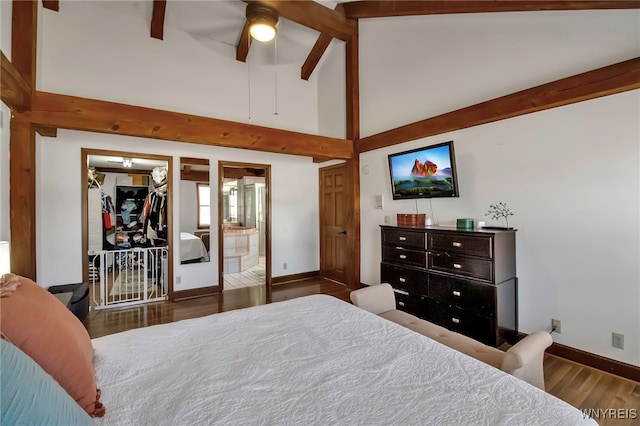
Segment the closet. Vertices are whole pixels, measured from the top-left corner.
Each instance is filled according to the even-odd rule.
[[[83,217],[83,227],[86,231],[83,240],[85,258],[83,266],[86,279],[90,286],[92,308],[98,309],[167,299],[171,288],[170,259],[170,235],[169,170],[170,158],[137,158],[126,156],[107,155],[105,150],[94,154],[89,150],[82,150],[86,159],[88,180],[85,184],[86,213]]]

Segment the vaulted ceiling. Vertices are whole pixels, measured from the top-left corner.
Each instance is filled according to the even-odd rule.
[[[249,36],[245,12],[248,3],[260,3],[273,8],[279,15],[277,40],[270,49],[255,49],[253,61],[300,64],[301,78],[308,79],[332,40],[348,41],[358,33],[357,19],[443,14],[557,10],[620,9],[640,8],[638,0],[596,0],[576,1],[554,0],[488,0],[370,1],[276,1],[272,0],[252,1],[231,0],[227,1],[135,0],[131,1],[96,1],[92,4],[116,13],[133,17],[149,22],[150,36],[162,40],[168,29],[181,30],[202,43],[213,41],[237,47],[236,59],[246,61],[251,48],[252,41]],[[57,0],[43,0],[43,7],[58,11],[61,7]],[[277,59],[274,53],[277,42]]]

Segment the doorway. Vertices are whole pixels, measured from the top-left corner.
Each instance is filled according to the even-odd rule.
[[[219,291],[252,287],[271,288],[271,238],[270,165],[219,161],[218,222],[220,237],[218,241],[219,269]]]
[[[172,272],[172,184],[171,157],[148,154],[91,149],[82,149],[81,178],[82,216],[82,249],[83,281],[89,283],[91,309],[131,305],[172,298],[173,291]]]

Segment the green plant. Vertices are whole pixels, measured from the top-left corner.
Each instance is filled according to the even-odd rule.
[[[500,202],[497,204],[493,204],[489,206],[489,210],[485,214],[485,216],[491,216],[495,220],[502,218],[505,220],[506,225],[507,229],[509,227],[508,218],[509,216],[513,216],[514,214],[507,206],[505,202]]]

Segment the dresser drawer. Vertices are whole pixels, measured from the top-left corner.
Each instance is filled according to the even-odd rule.
[[[440,251],[452,254],[457,254],[482,257],[489,258],[493,257],[491,236],[476,236],[457,234],[430,232],[428,234],[428,249],[434,251]]]
[[[495,327],[494,322],[491,318],[475,314],[471,312],[455,308],[432,302],[429,306],[429,320],[450,330],[467,336],[492,346],[496,345]]]
[[[393,287],[397,289],[400,289],[412,294],[428,295],[428,278],[427,273],[397,266],[381,263],[381,282],[388,283]]]
[[[436,271],[446,272],[462,276],[466,276],[480,279],[488,281],[493,281],[493,262],[488,260],[452,255],[447,255],[443,253],[432,253],[428,256],[429,262],[429,269]]]
[[[411,314],[422,319],[428,319],[429,315],[428,309],[429,305],[428,297],[408,294],[402,291],[394,290],[397,309]]]
[[[447,306],[464,308],[478,312],[483,312],[484,316],[493,316],[495,311],[496,289],[493,285],[476,283],[455,278],[431,274],[429,277],[429,297]]]
[[[400,249],[393,247],[385,247],[382,248],[382,253],[383,261],[386,262],[405,265],[421,267],[422,268],[426,268],[427,260],[427,253],[423,251]]]
[[[425,232],[419,232],[407,231],[400,229],[382,229],[382,244],[401,248],[410,249],[425,250],[426,248]]]

